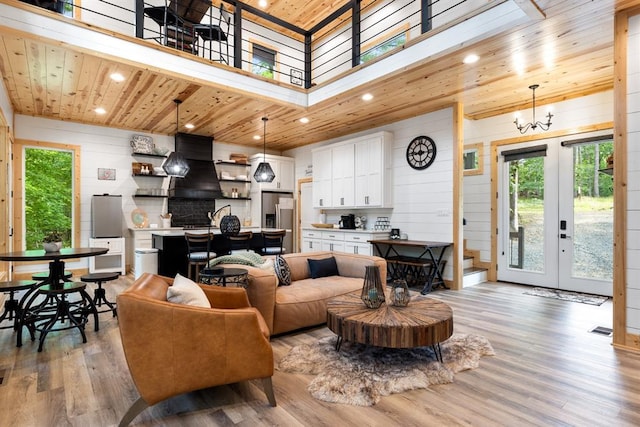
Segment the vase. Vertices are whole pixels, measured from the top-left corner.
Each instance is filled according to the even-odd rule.
[[[62,242],[43,242],[43,249],[47,252],[59,252],[62,246]]]
[[[391,305],[396,306],[403,307],[407,306],[410,300],[410,294],[406,280],[402,279],[395,279],[392,283],[390,297]]]
[[[378,266],[365,266],[365,275],[364,282],[361,294],[361,299],[368,308],[372,308],[374,309],[380,307],[385,301],[384,289],[381,280]]]

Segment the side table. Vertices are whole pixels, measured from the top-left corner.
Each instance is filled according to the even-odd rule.
[[[238,268],[230,268],[218,267],[216,268],[208,268],[200,271],[199,282],[203,284],[214,285],[226,287],[227,284],[236,286],[246,288],[248,284],[248,272],[246,269]]]

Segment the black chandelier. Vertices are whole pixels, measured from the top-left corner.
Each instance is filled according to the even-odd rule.
[[[535,116],[535,91],[539,86],[538,84],[534,84],[529,86],[529,87],[533,92],[532,110],[533,118],[532,122],[524,124],[520,122],[519,117],[515,117],[514,123],[521,134],[525,133],[530,129],[534,130],[540,127],[543,131],[547,131],[551,125],[551,119],[553,116],[550,111],[547,112],[546,116],[546,122],[536,121]]]
[[[275,174],[273,170],[268,162],[266,162],[266,123],[269,119],[267,117],[263,117],[262,120],[264,124],[263,129],[263,160],[258,166],[254,174],[254,178],[256,182],[263,182],[270,183],[275,179]]]
[[[190,168],[185,158],[180,153],[173,151],[162,165],[163,170],[168,174],[166,175],[173,177],[184,178],[188,173]],[[179,131],[179,105],[183,102],[178,99],[174,99],[174,103],[176,104],[176,135]]]

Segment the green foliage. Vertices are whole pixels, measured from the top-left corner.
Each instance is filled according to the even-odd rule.
[[[37,249],[51,230],[55,230],[63,236],[63,246],[71,246],[73,186],[73,157],[71,152],[32,148],[26,148],[25,153],[25,214],[26,236],[26,249]]]
[[[402,46],[406,41],[406,32],[401,33],[377,45],[372,48],[361,54],[360,59],[361,64],[366,62],[400,46]]]
[[[52,231],[48,233],[44,236],[42,240],[44,243],[61,242],[63,241],[63,237],[61,233],[60,233],[56,230],[57,231]]]
[[[253,62],[252,71],[255,74],[271,79],[275,78],[274,77],[273,65],[261,60],[258,58],[254,58]]]

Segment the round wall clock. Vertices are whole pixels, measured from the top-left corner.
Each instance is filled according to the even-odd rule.
[[[434,141],[430,137],[424,136],[418,136],[411,141],[407,147],[406,156],[407,161],[410,166],[415,169],[420,170],[426,169],[428,167],[434,162],[436,155],[436,146]]]

